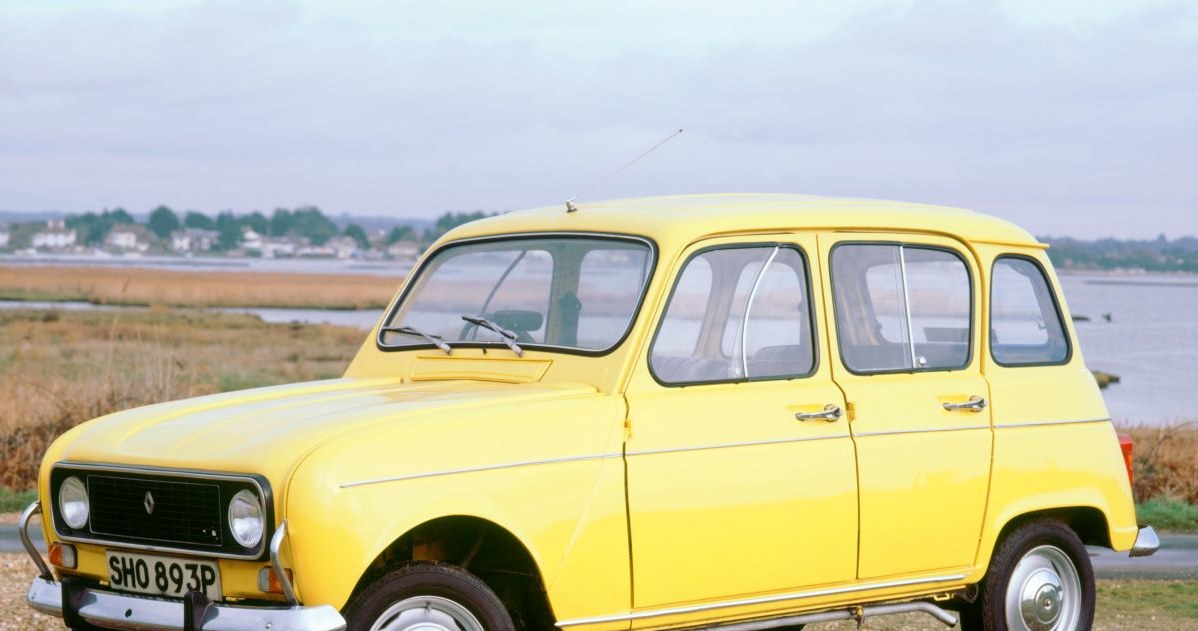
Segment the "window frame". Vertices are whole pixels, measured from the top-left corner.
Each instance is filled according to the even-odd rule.
[[[655,241],[645,236],[622,233],[575,231],[547,231],[511,233],[464,238],[447,242],[426,253],[406,279],[399,295],[385,311],[380,324],[391,322],[427,270],[429,261],[450,249],[480,243],[555,237],[582,240],[608,240],[638,243],[647,246],[648,256],[646,263],[647,272],[641,287],[638,300],[621,337],[605,349],[588,349],[542,344],[521,343],[522,349],[594,357],[601,357],[611,354],[624,345],[635,329],[654,279],[659,261],[659,249]],[[415,341],[411,344],[391,345],[383,343],[383,333],[380,326],[376,324],[375,345],[378,350],[386,353],[435,349],[436,346],[426,341]],[[475,341],[467,342],[460,341],[452,343],[453,349],[506,347],[502,342]]]
[[[689,255],[678,268],[657,321],[645,355],[645,362],[651,377],[662,387],[677,388],[712,385],[753,383],[773,381],[786,381],[811,378],[819,372],[820,366],[818,319],[814,303],[814,290],[812,286],[812,272],[809,258],[804,248],[798,243],[779,241],[765,241],[761,242],[741,242],[708,246],[696,250]],[[769,248],[790,249],[797,252],[804,267],[804,281],[806,286],[807,316],[811,332],[812,358],[811,368],[805,373],[789,375],[778,375],[710,380],[678,382],[665,381],[657,375],[652,362],[653,349],[659,336],[683,273],[694,259],[712,251],[735,249],[771,249]]]
[[[1074,351],[1074,346],[1070,330],[1065,319],[1058,293],[1051,280],[1044,265],[1037,259],[1026,254],[1010,253],[1004,253],[995,257],[990,269],[990,275],[992,280],[995,268],[1003,259],[1021,260],[1029,263],[1037,269],[1048,293],[1066,344],[1066,353],[1063,360],[1052,362],[1014,363],[1005,363],[997,359],[994,353],[994,345],[991,340],[991,322],[993,318],[994,290],[993,282],[991,281],[989,301],[987,312],[986,340],[991,360],[997,365],[1006,368],[1023,368],[1061,366],[1072,362]]]
[[[836,242],[829,250],[827,259],[829,283],[829,289],[832,299],[832,317],[836,324],[836,349],[841,364],[850,374],[867,377],[877,375],[902,374],[917,374],[943,372],[960,372],[968,370],[974,364],[975,350],[976,317],[978,313],[976,283],[967,258],[952,246],[923,243],[916,241],[882,240],[844,240]],[[969,329],[967,354],[963,365],[953,367],[894,369],[871,371],[860,371],[852,369],[845,360],[841,340],[842,336],[839,324],[839,310],[836,289],[836,272],[832,257],[839,247],[852,245],[872,245],[895,246],[901,249],[905,247],[945,252],[954,256],[963,264],[969,284]],[[915,342],[913,336],[908,341],[908,349],[914,349]],[[909,302],[906,306],[909,326],[911,318]],[[903,269],[903,285],[907,285],[906,273]],[[904,295],[904,302],[908,302],[908,297]]]

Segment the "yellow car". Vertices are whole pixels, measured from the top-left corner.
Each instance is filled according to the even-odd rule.
[[[969,211],[891,202],[778,195],[708,195],[597,202],[511,213],[458,227],[434,245],[415,268],[341,379],[227,393],[124,411],[81,425],[54,442],[41,465],[38,502],[26,510],[21,530],[41,511],[49,561],[27,546],[41,571],[28,592],[28,603],[78,629],[455,631],[793,628],[815,622],[918,611],[968,630],[1072,631],[1090,628],[1096,599],[1087,544],[1148,556],[1160,545],[1151,527],[1137,527],[1131,494],[1130,443],[1118,438],[1082,356],[1044,246],[1013,224]]]

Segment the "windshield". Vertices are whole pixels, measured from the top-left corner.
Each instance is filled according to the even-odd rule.
[[[624,338],[639,305],[651,270],[652,252],[647,242],[625,238],[579,237],[557,235],[484,241],[448,246],[435,253],[417,272],[417,276],[379,332],[379,345],[387,349],[430,345],[429,335],[451,346],[504,345],[504,335],[522,347],[545,346],[590,351],[608,351]],[[503,330],[503,334],[478,323],[480,318]]]

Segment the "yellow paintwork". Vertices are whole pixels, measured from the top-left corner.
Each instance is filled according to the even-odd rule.
[[[1009,222],[966,211],[901,203],[776,195],[713,195],[582,203],[574,214],[559,206],[512,213],[458,227],[441,242],[500,234],[571,231],[639,235],[656,243],[657,260],[642,307],[625,342],[603,357],[529,350],[521,360],[502,349],[456,349],[451,358],[433,350],[379,352],[370,333],[342,379],[230,393],[145,407],[104,417],[68,432],[47,451],[39,491],[48,507],[48,469],[61,460],[262,474],[274,487],[275,515],[289,522],[288,560],[304,603],[343,607],[368,565],[390,544],[419,524],[442,516],[467,515],[492,521],[523,543],[536,563],[559,622],[609,616],[610,620],[568,626],[589,629],[659,628],[950,591],[981,579],[1002,526],[1026,513],[1063,507],[1093,507],[1105,516],[1114,549],[1129,550],[1137,532],[1130,491],[1111,424],[1064,313],[1074,355],[1062,366],[1004,368],[991,361],[986,334],[989,270],[997,254],[1018,253],[1036,258],[1052,273],[1041,244]],[[710,244],[792,242],[806,252],[812,284],[819,358],[816,374],[802,379],[675,388],[658,385],[647,368],[648,346],[674,278],[687,254]],[[839,362],[826,255],[842,239],[905,241],[949,246],[966,258],[974,284],[973,356],[961,371],[855,376]],[[221,561],[222,582],[229,598],[255,597],[259,562]],[[848,418],[835,423],[798,424],[794,412],[819,410],[829,402],[847,408]],[[103,547],[80,544],[80,575],[105,576]],[[965,400],[975,393],[991,402],[985,413],[945,412],[940,404]],[[1029,428],[1027,422],[1096,421]],[[913,429],[958,431],[892,434]]]

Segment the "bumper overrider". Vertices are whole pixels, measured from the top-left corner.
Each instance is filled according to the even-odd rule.
[[[1160,541],[1154,529],[1149,525],[1140,527],[1135,541],[1132,548],[1129,553],[1129,557],[1144,557],[1153,555],[1160,547]]]
[[[234,606],[210,601],[201,592],[190,592],[181,600],[156,598],[108,591],[69,577],[57,582],[50,568],[29,538],[28,527],[31,518],[41,512],[40,502],[34,502],[21,515],[19,530],[22,544],[39,570],[27,594],[27,603],[37,611],[63,618],[67,626],[72,628],[86,624],[107,628],[134,631],[242,631],[249,630],[278,631],[343,631],[347,623],[336,609],[328,605],[305,607],[298,602],[290,585],[283,578],[286,594],[293,604],[289,606]],[[285,522],[276,532],[271,542],[271,562],[280,577],[286,577],[278,554],[286,531]]]

